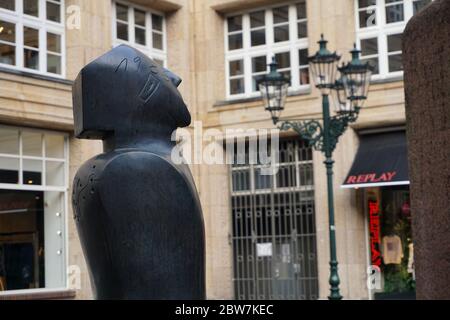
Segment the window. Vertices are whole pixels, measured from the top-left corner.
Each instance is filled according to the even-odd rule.
[[[373,75],[373,79],[381,79],[396,76],[400,76],[403,74],[402,53],[402,34],[408,20],[433,0],[355,0],[356,6],[356,13],[357,35],[361,51],[362,60],[370,62],[375,68]]]
[[[391,72],[401,71],[403,70],[402,63],[402,46],[401,48],[402,40],[402,35],[400,34],[395,34],[391,35],[388,35],[387,39],[388,47],[388,71]]]
[[[0,293],[4,291],[47,288],[64,288],[66,284],[66,234],[65,230],[68,182],[68,138],[65,134],[0,126]]]
[[[65,73],[65,40],[63,14],[64,0],[0,0],[0,66],[9,68],[13,68],[35,73],[39,73],[59,77],[63,77]]]
[[[413,14],[415,14],[421,10],[427,5],[433,1],[434,0],[413,0]]]
[[[373,75],[379,74],[379,56],[378,43],[378,39],[376,36],[375,38],[371,38],[363,39],[360,40],[360,46],[362,54],[363,59],[370,62],[370,63],[374,68]]]
[[[299,1],[293,4],[272,6],[268,8],[259,9],[241,14],[228,16],[226,20],[226,47],[227,98],[235,98],[252,97],[258,95],[257,81],[268,71],[268,65],[274,56],[278,64],[278,70],[290,78],[291,90],[309,89],[308,45],[307,30],[306,1]]]
[[[145,8],[129,4],[125,2],[114,2],[113,5],[113,40],[115,45],[119,45],[124,43],[132,46],[145,53],[161,66],[165,66],[167,58],[165,40],[165,21],[163,15],[155,12],[151,12]]]
[[[387,24],[399,22],[403,22],[405,18],[404,15],[404,1],[402,0],[385,0],[385,4],[386,22]]]
[[[279,150],[279,172],[275,175],[263,175],[261,171],[262,165],[250,164],[259,157],[257,148],[251,148],[248,141],[244,148],[242,141],[234,145],[234,163],[230,167],[231,201],[231,241],[233,248],[233,280],[235,299],[244,300],[259,300],[290,299],[295,300],[318,299],[317,253],[312,150],[305,142],[296,139],[280,140]]]
[[[244,93],[245,91],[244,76],[243,59],[239,60],[230,61],[230,81],[231,91],[235,93]]]
[[[273,12],[273,18],[274,26],[273,30],[274,34],[274,42],[281,42],[288,41],[290,37],[289,30],[289,6],[284,6],[282,7],[274,8],[272,12]]]
[[[313,185],[312,150],[302,142],[296,141],[284,140],[280,142],[278,170],[276,176],[265,175],[261,174],[261,169],[266,167],[261,163],[251,164],[259,156],[255,152],[256,141],[251,142],[247,141],[244,146],[235,146],[234,163],[231,170],[233,190],[233,194],[246,194],[253,192],[271,193],[272,191],[281,192],[288,191],[292,188],[298,190],[313,190]]]

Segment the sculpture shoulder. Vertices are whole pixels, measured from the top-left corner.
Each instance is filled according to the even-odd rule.
[[[72,203],[74,210],[74,219],[78,221],[81,215],[81,211],[80,206],[86,203],[86,199],[95,199],[97,196],[97,191],[105,168],[109,162],[119,155],[115,153],[103,153],[105,154],[100,154],[88,160],[81,165],[76,174],[73,181],[72,194]]]
[[[171,192],[179,192],[190,193],[193,197],[197,197],[195,187],[189,170],[187,166],[174,164],[168,159],[160,155],[151,152],[138,150],[127,150],[125,151],[116,151],[99,155],[85,162],[78,171],[74,179],[73,192],[74,205],[76,205],[76,200],[85,194],[91,192],[98,191],[105,196],[123,188],[140,188],[139,193],[142,189],[148,191],[154,188],[164,188],[167,194]]]
[[[109,212],[146,212],[150,211],[157,212],[161,211],[166,213],[180,211],[201,211],[200,204],[195,187],[183,170],[162,156],[150,152],[136,151],[131,151],[116,156],[106,164],[98,182],[98,191],[103,207]],[[178,206],[183,202],[183,207]]]
[[[165,167],[171,167],[175,170],[179,170],[178,165],[173,164],[167,159],[155,153],[139,150],[122,150],[120,151],[116,151],[100,154],[86,161],[77,171],[76,177],[80,178],[85,177],[90,177],[98,180],[107,171],[118,171],[117,174],[121,172],[120,168],[138,170],[145,170],[149,164]]]
[[[112,152],[110,153],[106,153],[100,154],[88,160],[81,165],[76,174],[73,184],[73,193],[79,193],[86,188],[90,182],[98,181],[104,170],[107,165],[117,157],[120,156],[120,153]]]
[[[104,159],[97,159],[93,161],[97,163],[96,167],[102,171],[101,176],[106,178],[112,175],[122,176],[124,178],[137,174],[142,174],[151,173],[156,176],[163,174],[163,172],[177,172],[184,178],[184,171],[180,166],[173,163],[167,158],[161,155],[152,152],[139,150],[129,150],[124,152],[115,152]]]
[[[98,176],[102,189],[106,190],[114,186],[121,189],[124,184],[129,183],[131,188],[144,188],[149,190],[155,187],[165,188],[166,192],[171,192],[174,187],[187,189],[191,189],[192,193],[196,195],[195,185],[193,184],[189,169],[186,165],[178,165],[171,162],[170,159],[158,154],[146,151],[138,150],[130,150],[125,152],[121,152],[110,155],[107,158],[95,159],[90,166],[102,171]]]
[[[188,169],[170,162],[170,160],[151,152],[136,150],[122,152],[113,152],[106,154],[101,154],[85,162],[80,168],[75,176],[72,195],[75,219],[79,219],[80,210],[78,209],[80,205],[90,199],[99,199],[102,204],[110,209],[117,206],[117,201],[121,199],[128,199],[125,203],[129,207],[135,206],[139,203],[161,203],[161,199],[166,203],[173,203],[175,198],[185,201],[188,208],[201,208],[197,193]]]

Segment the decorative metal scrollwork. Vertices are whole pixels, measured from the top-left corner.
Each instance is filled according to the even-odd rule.
[[[291,121],[285,121],[280,125],[280,130],[283,131],[291,129],[298,133],[302,139],[306,141],[310,147],[314,147],[318,151],[325,152],[334,152],[340,137],[344,134],[349,125],[357,120],[360,108],[355,108],[355,111],[342,112],[330,118],[328,130],[329,136],[329,142],[327,146],[324,141],[325,128],[321,121],[317,120]]]
[[[308,120],[306,121],[293,122],[287,121],[283,122],[280,127],[280,130],[283,131],[291,129],[298,133],[302,139],[306,141],[310,147],[314,147],[316,150],[321,151],[323,144],[323,127],[319,120]]]

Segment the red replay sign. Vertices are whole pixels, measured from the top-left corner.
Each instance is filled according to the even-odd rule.
[[[378,201],[369,201],[369,221],[370,235],[371,255],[371,259],[372,265],[381,266],[380,238],[380,214],[379,205]]]
[[[371,183],[388,182],[392,181],[396,174],[395,170],[394,172],[387,172],[380,174],[373,173],[356,175],[349,176],[347,179],[346,184],[358,184]]]

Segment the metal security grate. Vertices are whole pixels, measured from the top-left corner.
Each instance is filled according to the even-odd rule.
[[[280,140],[279,167],[278,175],[268,176],[261,175],[261,165],[249,165],[249,148],[246,146],[246,164],[233,164],[231,169],[232,201],[232,238],[234,257],[234,286],[236,299],[248,299],[252,300],[265,299],[318,299],[317,255],[314,204],[314,192],[312,152],[302,141],[294,140]]]

